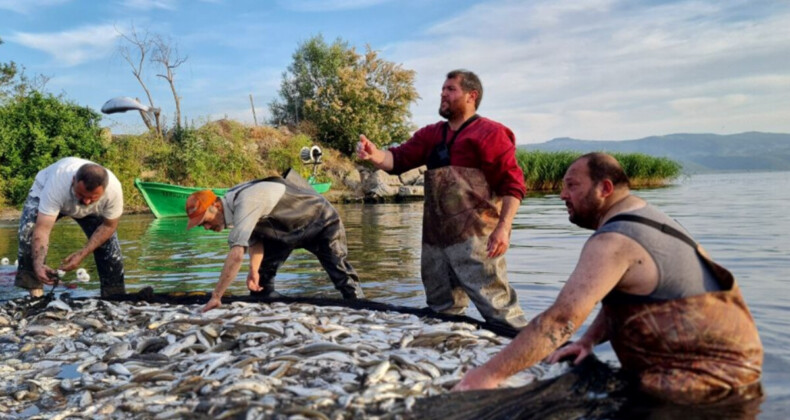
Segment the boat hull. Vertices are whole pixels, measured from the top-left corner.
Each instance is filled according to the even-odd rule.
[[[156,218],[186,217],[185,209],[187,197],[194,192],[206,189],[199,187],[188,187],[164,183],[142,181],[137,177],[133,183],[143,197],[146,203]],[[326,193],[330,188],[332,183],[316,183],[311,185],[319,193]],[[223,196],[229,188],[211,188],[217,196]]]

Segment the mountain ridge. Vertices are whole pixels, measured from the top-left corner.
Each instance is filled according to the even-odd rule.
[[[584,140],[565,137],[556,138],[543,143],[519,145],[519,149],[531,151],[535,150],[546,151],[574,151],[584,153],[596,151],[623,153],[641,153],[653,156],[664,157],[677,161],[683,165],[683,169],[685,173],[732,171],[790,171],[790,134],[752,131],[725,135],[707,133],[698,134],[692,133],[678,133],[659,136],[650,136],[639,139],[614,141],[610,140]]]

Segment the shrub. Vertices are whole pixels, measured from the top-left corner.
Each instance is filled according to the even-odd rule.
[[[96,161],[105,150],[101,140],[100,115],[88,107],[82,107],[55,96],[33,91],[25,96],[16,97],[0,108],[0,175],[4,180],[2,194],[10,205],[18,205],[23,202],[37,172],[63,157],[74,156]]]

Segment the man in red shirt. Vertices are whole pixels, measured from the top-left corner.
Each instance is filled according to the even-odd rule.
[[[508,284],[504,255],[509,246],[512,222],[526,191],[523,174],[515,159],[515,138],[511,130],[501,124],[476,114],[483,92],[479,78],[470,71],[457,70],[449,72],[442,88],[439,114],[447,120],[421,128],[405,144],[386,150],[380,150],[362,134],[358,146],[358,157],[389,173],[398,174],[426,164],[429,170],[425,173],[425,204],[422,241],[421,272],[428,305],[438,313],[463,314],[470,298],[487,321],[521,328],[527,323],[519,306],[515,290]]]

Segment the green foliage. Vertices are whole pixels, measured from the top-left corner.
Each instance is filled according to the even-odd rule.
[[[13,82],[18,72],[16,65],[13,61],[6,63],[0,63],[0,103],[8,97],[9,93],[9,88],[13,87]],[[0,39],[0,45],[4,44],[3,43],[2,39]]]
[[[18,66],[15,62],[11,61],[6,63],[0,63],[0,105],[5,104],[11,100],[25,97],[33,91],[42,91],[49,78],[42,75],[37,76],[31,79],[26,76],[23,66]],[[4,42],[0,39],[0,46]]]
[[[104,154],[98,162],[112,171],[120,181],[123,188],[125,207],[138,208],[144,204],[144,199],[134,187],[133,180],[157,165],[157,157],[169,155],[170,148],[161,137],[157,136],[153,131],[140,135],[130,135],[116,136],[109,144]]]
[[[562,189],[562,179],[567,169],[574,160],[583,153],[566,151],[552,152],[518,150],[516,156],[519,165],[524,173],[528,191],[556,191]],[[676,178],[680,173],[682,165],[670,159],[650,156],[638,153],[615,153],[611,155],[620,162],[633,187],[661,185],[669,180]]]
[[[4,181],[2,193],[9,204],[16,205],[23,202],[37,172],[43,168],[63,157],[74,156],[95,160],[103,153],[104,147],[101,141],[100,115],[91,109],[74,104],[52,95],[33,91],[25,96],[17,98],[0,107],[0,176]]]
[[[353,154],[360,134],[364,134],[380,146],[405,141],[409,136],[411,129],[409,106],[419,98],[413,85],[415,72],[377,57],[377,53],[367,46],[365,55],[359,54],[345,42],[338,40],[329,46],[319,35],[300,45],[293,57],[293,62],[284,74],[279,93],[281,101],[274,101],[270,106],[273,123],[296,126],[305,121],[313,125],[321,142],[348,155]]]
[[[266,159],[267,166],[275,169],[279,175],[289,168],[296,170],[306,179],[310,174],[312,166],[309,168],[302,164],[300,157],[300,152],[303,147],[311,147],[313,144],[310,138],[303,134],[298,134],[288,141],[278,146],[272,148],[268,151],[268,155]]]
[[[155,156],[154,161],[158,163],[165,177],[163,181],[180,184],[211,187],[232,186],[239,182],[260,177],[263,171],[257,160],[257,156],[248,140],[248,129],[239,123],[224,120],[214,123],[209,123],[197,129],[188,127],[177,127],[171,131],[170,138],[165,140],[170,144],[169,150],[163,155]]]

